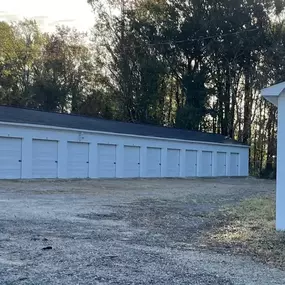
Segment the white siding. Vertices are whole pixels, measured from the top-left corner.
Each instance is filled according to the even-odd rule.
[[[202,151],[202,155],[201,168],[201,176],[204,177],[208,177],[212,176],[212,152],[208,151]]]
[[[161,177],[161,148],[149,148],[151,147],[147,148],[147,177]]]
[[[179,177],[180,175],[180,150],[172,149],[168,149],[167,152],[167,176],[170,177]]]
[[[21,178],[22,154],[22,140],[17,138],[6,138],[0,137],[0,179],[17,179]]]
[[[135,178],[140,177],[140,147],[132,146],[125,146],[124,149],[124,177],[131,178]]]
[[[197,151],[193,150],[186,150],[186,177],[196,177],[197,175]]]
[[[88,178],[89,174],[89,144],[85,143],[68,142],[68,146],[67,148],[68,152],[67,173],[68,177],[71,178]]]
[[[278,129],[277,150],[277,178],[276,201],[276,226],[277,230],[285,230],[285,190],[284,192],[285,186],[285,151],[284,147],[285,137],[285,99],[284,92],[282,92],[282,96],[278,97],[278,124],[277,131]],[[242,166],[241,169],[242,171]]]
[[[226,153],[224,152],[218,152],[217,155],[217,168],[216,170],[217,176],[226,176],[227,165],[226,164]]]
[[[99,144],[98,147],[98,164],[99,178],[115,178],[116,176],[116,145]]]
[[[35,178],[57,178],[58,176],[58,142],[56,141],[42,140],[33,140],[32,149],[32,177]]]
[[[239,154],[237,153],[231,153],[230,156],[230,176],[238,176],[239,174]]]

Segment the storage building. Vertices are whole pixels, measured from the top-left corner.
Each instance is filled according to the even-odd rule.
[[[4,106],[0,106],[0,179],[61,178],[115,178],[162,177],[204,177],[227,176],[248,176],[249,147],[221,135],[156,126],[120,122],[66,114],[52,113]]]

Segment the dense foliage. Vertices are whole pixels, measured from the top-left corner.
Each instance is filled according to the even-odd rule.
[[[77,31],[61,26],[52,34],[43,34],[35,22],[27,21],[11,24],[0,22],[0,103],[4,104],[36,108],[49,111],[66,112],[73,112],[92,116],[220,133],[251,145],[251,170],[253,175],[274,176],[276,149],[277,109],[260,97],[260,88],[285,80],[285,57],[284,0],[147,0],[125,1],[88,0],[94,11],[94,26],[91,39]]]

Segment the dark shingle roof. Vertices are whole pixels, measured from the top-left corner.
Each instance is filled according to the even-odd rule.
[[[178,129],[166,127],[129,123],[122,122],[75,115],[56,113],[45,112],[41,111],[4,106],[0,106],[0,121],[5,122],[29,124],[39,125],[43,125],[76,129],[107,132],[126,134],[164,138],[179,139],[183,140],[208,142],[230,144],[242,144],[238,142],[227,138],[223,135]]]

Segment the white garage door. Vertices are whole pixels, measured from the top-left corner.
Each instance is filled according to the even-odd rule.
[[[197,175],[197,151],[191,150],[186,150],[186,177],[196,177]]]
[[[239,154],[237,153],[231,153],[230,156],[230,176],[238,176],[239,174]]]
[[[124,177],[133,178],[140,177],[140,147],[130,146],[125,146],[124,149]]]
[[[167,152],[167,176],[170,177],[179,177],[180,175],[180,150],[172,149],[168,149]]]
[[[40,140],[33,140],[32,147],[32,172],[33,178],[57,178],[58,176],[58,142],[56,141]]]
[[[212,176],[212,152],[207,151],[203,151],[202,153],[201,170],[201,176],[203,177],[207,177]]]
[[[13,138],[0,138],[0,179],[17,179],[21,178],[22,153],[22,141],[21,139]]]
[[[161,148],[147,148],[147,177],[161,177]]]
[[[217,176],[226,176],[226,153],[224,152],[218,152],[217,155]]]
[[[111,145],[99,144],[98,147],[98,176],[101,178],[115,178],[116,176],[116,145]]]
[[[89,144],[87,143],[82,143],[68,142],[68,149],[67,170],[67,174],[69,178],[87,178],[89,175]]]

